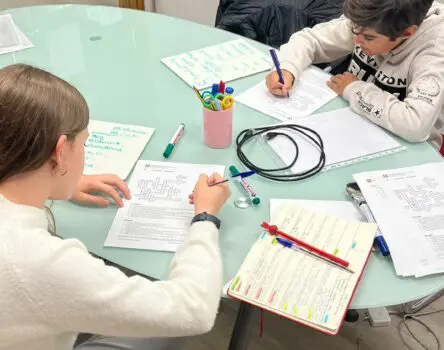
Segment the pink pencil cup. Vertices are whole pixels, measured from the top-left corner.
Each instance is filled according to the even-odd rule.
[[[203,107],[203,123],[204,143],[208,146],[212,148],[226,148],[230,146],[232,141],[232,128],[233,106],[228,109],[220,111],[214,111]]]

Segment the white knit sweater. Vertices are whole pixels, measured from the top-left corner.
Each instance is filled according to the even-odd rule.
[[[120,336],[149,337],[185,336],[206,332],[212,328],[215,318],[222,287],[222,268],[218,242],[218,231],[213,223],[207,222],[196,223],[192,226],[188,237],[173,259],[168,280],[155,282],[136,276],[129,278],[116,268],[105,266],[102,261],[89,255],[84,245],[76,239],[62,240],[50,235],[47,230],[47,222],[44,212],[40,209],[13,204],[0,195],[0,350],[71,350],[78,332]]]

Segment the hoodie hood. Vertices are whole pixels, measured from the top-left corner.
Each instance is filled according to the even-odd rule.
[[[390,62],[396,63],[402,60],[413,51],[423,50],[428,47],[433,46],[435,41],[439,38],[444,38],[444,4],[434,2],[427,14],[422,24],[418,28],[417,32],[412,37],[408,39],[390,53]]]

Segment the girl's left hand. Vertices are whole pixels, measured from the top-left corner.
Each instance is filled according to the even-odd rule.
[[[102,193],[112,198],[119,207],[123,207],[123,202],[118,190],[123,194],[124,198],[129,199],[131,198],[129,189],[125,182],[115,175],[107,174],[101,175],[83,175],[80,180],[71,198],[72,201],[82,204],[93,205],[101,207],[105,207],[109,205],[109,200],[106,199],[97,195],[93,195],[92,193]]]

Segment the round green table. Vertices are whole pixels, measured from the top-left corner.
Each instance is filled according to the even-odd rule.
[[[190,22],[156,14],[110,7],[59,5],[22,8],[8,11],[18,26],[30,39],[35,47],[19,52],[0,56],[0,67],[19,62],[35,65],[56,74],[74,84],[84,95],[89,105],[92,119],[155,127],[155,133],[140,159],[161,160],[164,147],[181,122],[186,123],[186,131],[169,162],[203,163],[240,166],[234,147],[221,150],[207,148],[203,145],[201,108],[192,89],[159,61],[164,57],[238,38],[230,33]],[[409,148],[406,151],[326,172],[302,182],[284,184],[271,182],[254,176],[248,181],[263,199],[260,207],[241,210],[234,207],[233,200],[241,195],[236,186],[232,189],[233,197],[219,215],[223,223],[220,235],[220,246],[223,258],[225,282],[233,277],[253,243],[261,232],[260,223],[269,219],[269,198],[290,198],[328,200],[347,200],[345,186],[356,172],[413,165],[441,160],[440,155],[427,144],[405,144]],[[58,234],[65,238],[75,237],[83,241],[91,252],[112,262],[156,279],[165,279],[173,253],[103,247],[104,241],[117,209],[113,206],[105,209],[82,207],[69,202],[55,203],[55,212]],[[390,258],[373,253],[350,307],[358,309],[399,304],[423,297],[444,288],[444,276],[438,275],[418,279],[397,277]],[[274,119],[238,104],[234,112],[234,137],[243,129],[275,123]],[[238,93],[244,91],[264,78],[266,72],[228,83]],[[346,106],[345,102],[338,98],[320,110],[325,111]],[[267,51],[266,46],[253,42],[260,50]],[[256,149],[256,157],[260,156],[261,149]]]

